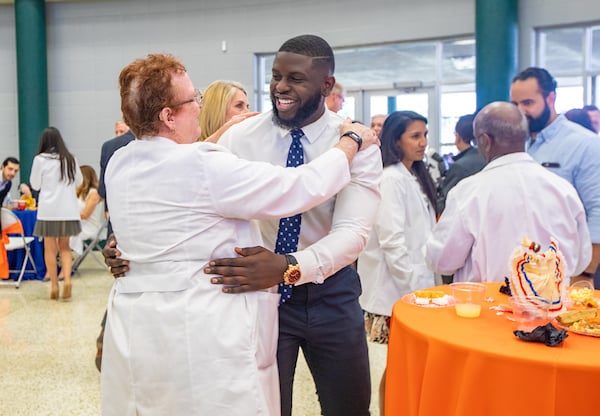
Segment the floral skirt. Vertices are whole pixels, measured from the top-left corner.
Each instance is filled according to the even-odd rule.
[[[36,236],[45,237],[64,237],[77,236],[81,231],[81,224],[79,220],[37,220],[35,226],[33,234]]]
[[[388,343],[390,323],[390,317],[376,314],[365,311],[364,313],[365,327],[366,335],[368,340],[375,343],[386,344]]]

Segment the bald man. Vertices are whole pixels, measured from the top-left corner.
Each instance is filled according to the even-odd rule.
[[[454,274],[454,281],[491,281],[502,282],[505,276],[509,276],[509,258],[524,236],[546,247],[552,237],[556,238],[568,266],[564,270],[568,285],[569,276],[578,276],[591,261],[591,242],[583,206],[573,186],[565,180],[544,168],[525,152],[525,143],[529,135],[528,121],[515,105],[504,102],[495,102],[484,107],[474,120],[474,135],[478,144],[478,149],[487,164],[482,171],[459,182],[448,194],[446,208],[426,245],[426,260],[430,268],[436,272],[445,275]]]

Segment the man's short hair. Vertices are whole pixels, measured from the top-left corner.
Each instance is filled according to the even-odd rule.
[[[600,111],[600,110],[596,105],[590,104],[592,105],[586,105],[582,108],[583,110],[588,112],[591,111]]]
[[[17,158],[13,157],[7,157],[4,161],[3,160],[2,167],[6,167],[9,163],[18,164],[20,164],[19,160]]]
[[[518,74],[513,78],[512,83],[516,81],[524,81],[531,78],[535,78],[537,80],[543,96],[546,97],[552,92],[556,92],[557,82],[547,70],[542,68],[536,67],[529,67]]]
[[[462,141],[468,144],[474,143],[475,141],[473,130],[473,121],[475,117],[473,114],[469,114],[461,116],[457,122],[455,129],[456,133],[461,137]]]
[[[333,74],[335,69],[335,63],[333,51],[330,45],[322,38],[315,35],[305,34],[290,39],[283,43],[278,52],[289,52],[315,58],[315,60],[327,65],[330,74]]]

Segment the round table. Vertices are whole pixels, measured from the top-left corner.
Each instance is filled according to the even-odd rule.
[[[598,414],[598,404],[595,400],[600,381],[600,339],[571,333],[559,347],[548,347],[543,344],[524,342],[513,336],[514,323],[488,307],[495,304],[508,302],[508,296],[499,293],[499,283],[487,284],[487,295],[495,300],[485,305],[479,318],[471,319],[457,317],[453,307],[439,308],[425,308],[399,301],[393,308],[387,365],[385,411],[389,415],[449,416],[453,415],[472,416],[526,416],[537,415],[552,416]],[[450,287],[446,285],[435,288],[450,293]]]

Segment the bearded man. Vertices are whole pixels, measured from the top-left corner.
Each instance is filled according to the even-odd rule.
[[[542,68],[530,67],[516,75],[513,80],[510,91],[511,100],[528,118],[530,136],[526,144],[526,151],[544,167],[564,178],[574,186],[584,206],[592,243],[593,254],[591,262],[580,276],[571,279],[571,283],[577,280],[585,279],[591,281],[600,261],[600,182],[597,177],[600,170],[600,142],[596,135],[579,125],[568,120],[563,114],[558,115],[555,109],[556,91],[557,83],[550,73]]]

